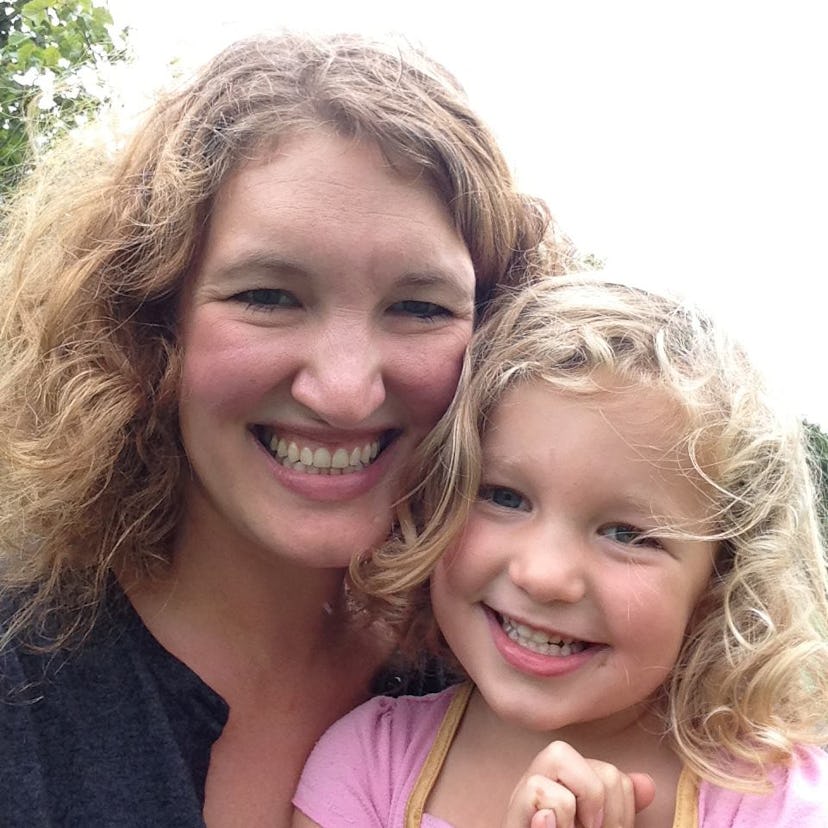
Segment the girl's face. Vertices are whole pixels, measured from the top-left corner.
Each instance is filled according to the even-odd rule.
[[[496,716],[532,731],[558,731],[598,721],[619,728],[640,715],[641,706],[664,681],[675,662],[693,610],[711,575],[715,543],[641,537],[643,532],[668,524],[699,533],[710,530],[708,508],[698,482],[681,472],[675,450],[675,409],[660,391],[615,387],[608,377],[608,391],[590,399],[563,394],[538,381],[511,388],[498,405],[484,438],[482,486],[467,527],[458,545],[441,559],[432,578],[431,594],[435,616],[447,641]]]
[[[455,389],[463,352],[472,330],[475,277],[469,254],[442,201],[423,178],[406,178],[391,168],[375,145],[335,137],[321,130],[288,138],[273,154],[239,168],[223,185],[213,207],[202,259],[183,303],[181,323],[183,354],[180,418],[183,441],[193,472],[187,499],[189,525],[200,527],[199,535],[237,555],[241,545],[302,565],[343,567],[352,555],[379,541],[387,533],[400,467],[447,406]]]

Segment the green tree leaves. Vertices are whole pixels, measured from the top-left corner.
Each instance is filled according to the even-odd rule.
[[[101,0],[0,0],[0,196],[24,173],[33,152],[50,142],[55,136],[84,122],[87,115],[109,99],[107,71],[111,64],[125,57],[126,30],[115,32],[110,13]]]
[[[828,435],[816,425],[806,422],[805,425],[809,448],[816,473],[818,486],[818,497],[821,515],[828,536]]]

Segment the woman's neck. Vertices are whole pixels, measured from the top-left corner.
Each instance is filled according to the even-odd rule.
[[[127,577],[120,579],[142,620],[159,642],[188,666],[227,702],[230,711],[227,724],[212,749],[206,786],[205,819],[210,825],[289,824],[291,797],[304,761],[318,738],[330,724],[369,696],[370,680],[388,654],[389,644],[349,618],[343,592],[344,570],[303,567],[196,521],[180,531],[169,568],[162,578],[130,588]]]
[[[126,577],[121,581],[142,620],[159,642],[191,667],[219,693],[224,685],[237,686],[240,679],[268,681],[300,669],[310,671],[335,668],[344,651],[366,649],[366,657],[376,650],[378,664],[386,650],[349,619],[343,593],[344,570],[309,568],[286,561],[234,538],[233,542],[192,523],[179,532],[169,569],[159,578],[131,587]]]

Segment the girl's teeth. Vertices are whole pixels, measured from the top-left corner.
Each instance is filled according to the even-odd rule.
[[[538,653],[551,656],[568,656],[582,651],[587,646],[584,642],[576,641],[570,638],[560,638],[552,641],[547,634],[539,630],[517,623],[502,615],[501,620],[502,628],[509,638],[524,647]]]

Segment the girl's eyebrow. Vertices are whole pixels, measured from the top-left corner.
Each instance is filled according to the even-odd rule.
[[[481,456],[481,470],[484,476],[492,472],[507,472],[514,468],[519,470],[522,465],[520,459],[508,454],[500,453],[495,454],[488,449],[484,443]]]
[[[649,499],[633,494],[629,496],[621,496],[609,506],[629,513],[637,519],[651,521],[657,525],[652,527],[656,532],[660,528],[692,532],[690,533],[706,534],[713,531],[713,515],[702,508],[694,507],[689,504],[682,504],[671,498],[663,497],[658,493]]]

